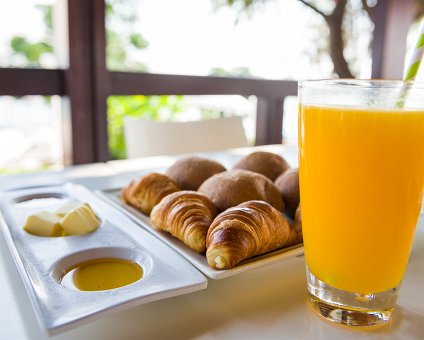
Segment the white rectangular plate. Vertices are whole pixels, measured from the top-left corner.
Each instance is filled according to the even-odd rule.
[[[63,186],[4,192],[0,202],[1,213],[1,228],[25,286],[40,324],[50,334],[56,334],[106,314],[149,302],[196,291],[207,288],[207,279],[178,253],[143,229],[130,218],[105,202],[82,186],[68,184]],[[142,279],[124,287],[107,290],[90,292],[68,287],[60,283],[59,277],[67,268],[90,259],[115,257],[129,259],[141,265],[144,271]],[[27,233],[22,228],[28,215],[41,210],[53,211],[67,200],[74,200],[89,203],[102,222],[100,227],[95,231],[85,235],[61,237],[39,237]]]
[[[154,228],[151,223],[150,218],[137,210],[121,201],[120,196],[121,189],[110,189],[112,190],[95,191],[100,197],[125,213],[132,218],[144,228],[156,236],[177,251],[182,255],[204,274],[213,279],[220,279],[224,278],[273,263],[294,257],[303,255],[303,244],[293,246],[284,248],[259,256],[243,261],[234,268],[226,270],[217,270],[209,266],[205,256],[194,251],[167,232],[160,230]]]

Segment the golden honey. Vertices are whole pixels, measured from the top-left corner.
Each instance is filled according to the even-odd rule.
[[[117,288],[125,286],[140,280],[143,276],[143,270],[140,265],[127,259],[111,258],[100,258],[86,261],[78,264],[73,267],[67,272],[62,280],[63,282],[69,275],[72,279],[74,286],[81,291],[99,291]]]

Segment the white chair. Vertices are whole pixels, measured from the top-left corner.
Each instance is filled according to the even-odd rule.
[[[224,149],[248,146],[248,144],[243,127],[241,117],[233,117],[207,120],[184,122],[158,122],[136,118],[129,117],[125,117],[124,122],[124,130],[127,153],[127,158],[134,158],[147,156],[196,152],[224,150]]]

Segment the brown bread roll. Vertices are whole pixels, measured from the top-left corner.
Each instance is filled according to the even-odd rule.
[[[176,183],[167,176],[159,173],[150,173],[143,176],[138,179],[133,181],[122,190],[121,195],[121,199],[126,203],[134,207],[143,213],[149,215],[153,207],[160,202],[162,198],[172,193],[180,190]]]
[[[212,160],[207,159],[195,156],[188,156],[178,160],[166,171],[166,175],[176,182],[177,185],[183,190],[197,190],[202,183],[208,178],[217,173],[226,171],[225,167],[219,163]]]
[[[200,186],[199,191],[207,196],[215,205],[221,211],[222,211],[246,201],[253,200],[262,200],[267,202],[279,211],[283,211],[284,205],[280,194],[274,184],[266,177],[260,174],[245,170],[237,169],[220,173],[213,176],[208,179]]]
[[[283,214],[264,201],[248,201],[229,209],[217,216],[208,230],[206,243],[207,249],[206,255],[209,266],[218,269],[228,269],[233,268],[236,264],[245,259],[272,251],[279,248],[295,244],[298,237],[294,229],[283,216]]]
[[[298,206],[300,201],[299,182],[299,173],[298,169],[289,169],[277,178],[274,183],[277,188],[281,194],[285,205],[285,212],[289,217],[294,218],[296,210]]]
[[[150,216],[153,225],[157,228],[168,232],[198,253],[204,253],[206,249],[206,235],[209,227],[217,214],[217,209],[209,199],[204,195],[194,191],[180,191],[171,194],[163,198],[153,209]]]
[[[288,163],[280,156],[276,154],[268,152],[261,151],[257,151],[250,154],[242,158],[239,162],[234,165],[233,169],[243,169],[259,173],[265,176],[271,180],[271,181],[275,181],[276,178],[290,167]]]

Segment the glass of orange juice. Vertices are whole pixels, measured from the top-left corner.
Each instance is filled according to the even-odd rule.
[[[397,103],[402,89],[402,82],[377,80],[319,80],[299,82],[299,151],[301,207],[309,299],[313,307],[326,318],[339,323],[362,326],[382,323],[389,320],[397,299],[400,285],[407,265],[424,191],[424,83],[410,84],[408,95],[401,109]]]

